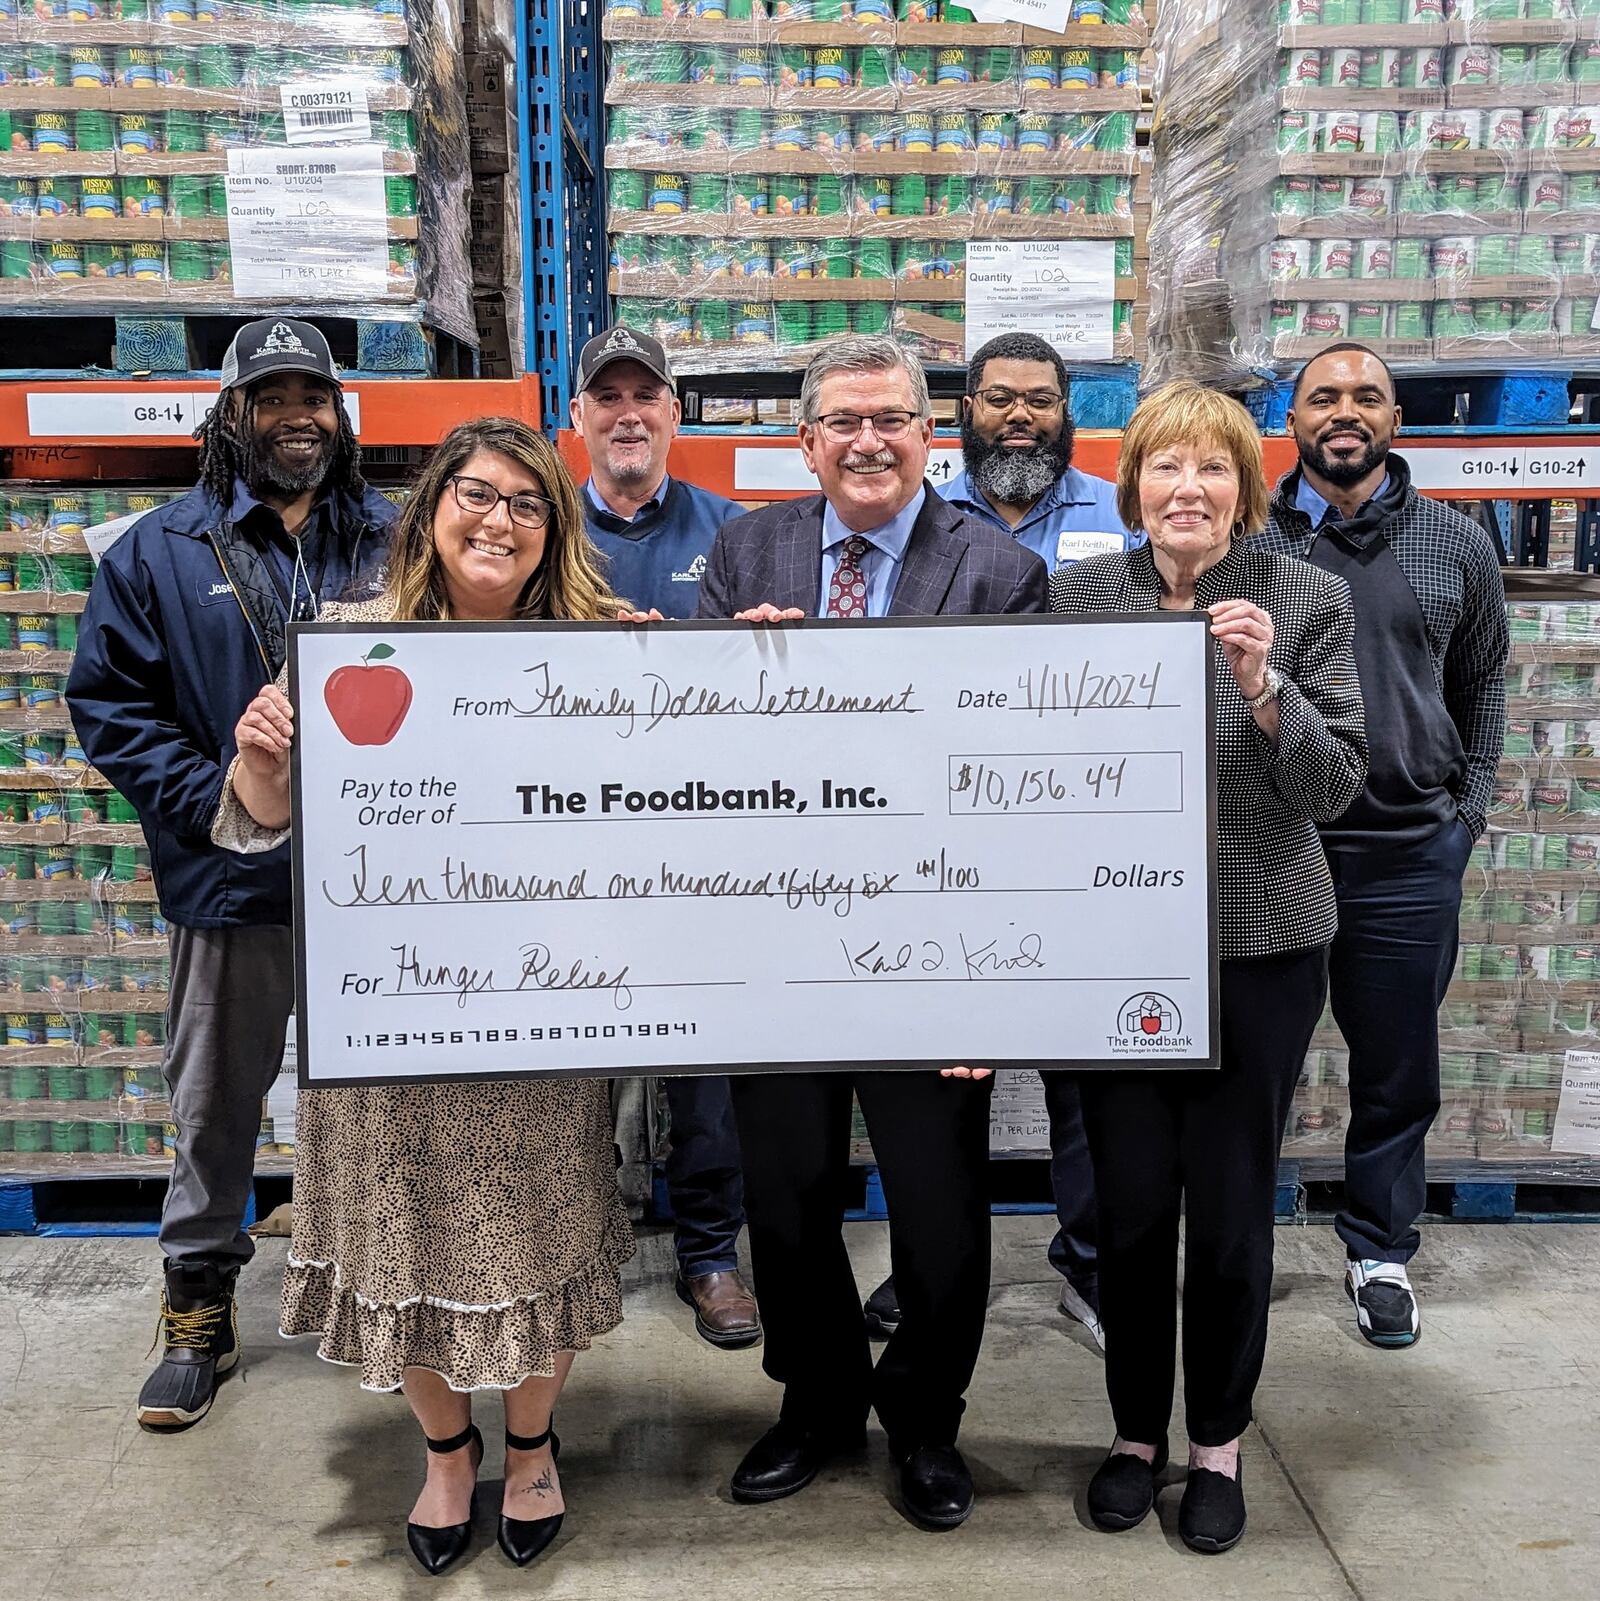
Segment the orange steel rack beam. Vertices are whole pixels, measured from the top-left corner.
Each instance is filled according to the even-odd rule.
[[[1401,432],[1395,446],[1410,462],[1420,490],[1440,498],[1474,500],[1600,498],[1600,432],[1575,429],[1542,434],[1476,436],[1425,431]],[[673,443],[668,470],[675,476],[736,500],[772,500],[808,493],[794,435],[735,431],[681,434]],[[1079,432],[1072,463],[1087,474],[1115,480],[1121,432]],[[1286,436],[1274,433],[1263,441],[1268,481],[1275,482],[1295,466],[1294,446]],[[959,439],[955,434],[936,434],[931,476],[939,483],[959,469]],[[588,471],[582,440],[572,430],[562,430],[558,442],[568,464],[580,477]]]
[[[19,477],[88,479],[148,475],[152,452],[192,451],[191,426],[199,420],[194,396],[205,402],[217,392],[214,382],[178,379],[153,381],[87,379],[57,382],[19,380],[0,382],[0,449],[11,452],[11,475]],[[529,376],[514,380],[354,379],[346,387],[359,401],[360,439],[367,448],[432,446],[455,424],[475,417],[510,414],[538,427],[541,417],[538,379]],[[159,419],[142,432],[144,417]]]

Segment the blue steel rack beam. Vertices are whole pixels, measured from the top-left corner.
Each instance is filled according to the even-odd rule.
[[[575,349],[604,322],[606,289],[603,221],[603,110],[600,73],[599,0],[530,0],[517,16],[519,55],[526,64],[526,112],[520,119],[525,327],[529,330],[530,364],[539,376],[546,428],[552,432],[566,421]]]

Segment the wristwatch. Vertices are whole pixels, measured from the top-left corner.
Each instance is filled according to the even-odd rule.
[[[1262,708],[1265,704],[1279,695],[1283,682],[1281,675],[1269,665],[1264,672],[1264,688],[1258,696],[1246,702],[1247,709],[1253,712]]]

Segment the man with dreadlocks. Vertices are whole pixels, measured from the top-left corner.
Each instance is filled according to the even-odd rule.
[[[188,495],[139,519],[104,556],[86,607],[67,693],[75,728],[91,762],[134,804],[149,845],[157,891],[171,930],[169,1036],[164,1067],[178,1143],[159,1234],[164,1261],[163,1359],[141,1389],[137,1418],[151,1431],[187,1429],[209,1411],[218,1382],[240,1358],[233,1284],[253,1249],[244,1229],[262,1101],[279,1069],[294,992],[289,849],[245,857],[213,846],[210,837],[234,749],[234,725],[263,682],[273,682],[286,657],[286,623],[316,617],[319,603],[357,592],[385,555],[397,508],[366,485],[330,349],[321,333],[301,320],[263,319],[240,328],[223,362],[219,402],[200,429],[200,482]]]

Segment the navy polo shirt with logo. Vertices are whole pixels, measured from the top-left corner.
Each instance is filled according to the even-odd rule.
[[[744,513],[739,504],[668,476],[632,519],[621,518],[603,502],[591,480],[584,485],[583,501],[589,538],[606,558],[606,577],[615,593],[643,611],[655,608],[667,619],[694,618],[697,610],[700,580],[716,533],[723,523]]]

